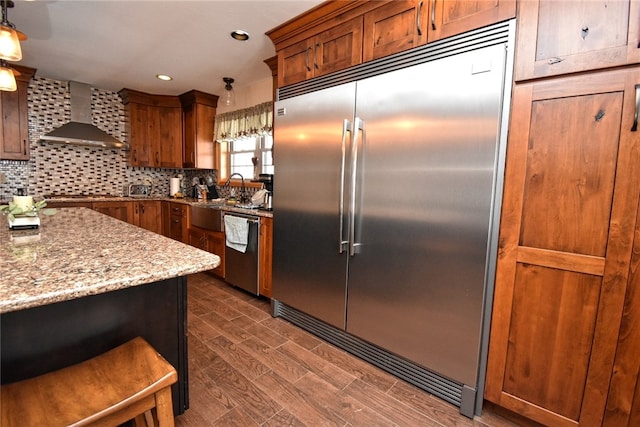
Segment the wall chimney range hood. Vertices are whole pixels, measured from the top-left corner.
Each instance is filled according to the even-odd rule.
[[[67,123],[52,131],[40,137],[40,142],[45,142],[96,147],[98,148],[125,149],[129,149],[128,145],[122,142],[98,128],[92,124],[91,105],[91,87],[87,84],[71,81],[69,83],[71,115],[71,120]]]

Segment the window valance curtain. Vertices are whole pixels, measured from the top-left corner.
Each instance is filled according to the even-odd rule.
[[[221,114],[216,116],[215,123],[214,137],[217,142],[227,142],[245,136],[257,135],[267,133],[271,134],[273,127],[273,102],[266,102],[248,108]]]

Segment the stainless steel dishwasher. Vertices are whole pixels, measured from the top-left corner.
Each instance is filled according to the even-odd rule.
[[[259,295],[259,239],[260,217],[234,212],[225,212],[224,217],[228,216],[240,218],[247,221],[248,227],[248,231],[246,251],[242,252],[231,247],[225,242],[225,281],[233,285],[241,288],[255,295]],[[225,241],[227,236],[225,226]]]

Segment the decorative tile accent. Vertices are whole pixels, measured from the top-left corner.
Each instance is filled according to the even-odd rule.
[[[14,161],[0,160],[0,172],[6,175],[6,184],[0,184],[0,203],[10,199],[17,188],[26,188],[29,194],[38,195],[63,194],[106,194],[121,196],[129,184],[149,183],[153,184],[153,195],[169,195],[169,178],[183,173],[185,184],[190,183],[193,176],[204,177],[212,173],[217,180],[217,170],[195,170],[140,168],[127,166],[127,151],[121,150],[65,145],[39,142],[40,136],[68,122],[71,116],[69,86],[67,82],[38,77],[34,77],[29,84],[28,97],[28,122],[31,157],[30,161]],[[92,88],[92,119],[94,125],[120,140],[126,140],[124,105],[117,93]]]

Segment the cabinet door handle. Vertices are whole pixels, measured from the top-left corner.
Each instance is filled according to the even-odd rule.
[[[309,52],[313,49],[310,47],[306,49],[305,66],[309,72],[311,69],[309,59]]]
[[[26,157],[27,151],[27,141],[23,139],[23,153]]]
[[[432,30],[436,30],[435,15],[436,4],[436,0],[433,0],[432,4],[431,15],[431,24]]]
[[[421,16],[423,4],[423,0],[418,3],[418,7],[416,17],[416,26],[418,35],[420,36],[422,35],[421,24]]]
[[[140,208],[143,215],[145,211],[145,209],[144,205],[141,205]]]
[[[134,162],[137,162],[137,151],[135,148],[132,152],[132,157]]]
[[[138,214],[139,213],[139,209],[137,208],[139,208],[137,204],[135,206],[135,214]]]
[[[315,69],[318,69],[319,67],[317,61],[317,51],[320,46],[320,43],[316,43],[314,49],[313,56],[313,60]]]
[[[357,178],[358,162],[358,147],[359,149],[358,137],[360,130],[362,133],[362,144],[365,144],[365,122],[358,117],[355,118],[352,130],[351,163],[351,190],[349,216],[350,216],[348,237],[349,243],[349,256],[353,256],[357,253],[361,244],[355,241],[356,239],[356,201],[357,191],[356,186],[358,182]]]
[[[340,181],[339,218],[339,240],[338,238],[339,245],[338,252],[342,254],[349,241],[344,235],[344,200],[346,155],[346,142],[347,134],[351,132],[351,125],[348,119],[344,119],[343,124],[341,148],[341,171],[340,175],[341,183]]]
[[[156,152],[155,155],[155,159],[156,165],[159,165],[160,163],[159,156],[159,152]]]
[[[634,122],[632,126],[631,131],[635,132],[637,131],[638,123],[638,119],[640,107],[640,84],[636,85],[635,86],[635,105]]]

